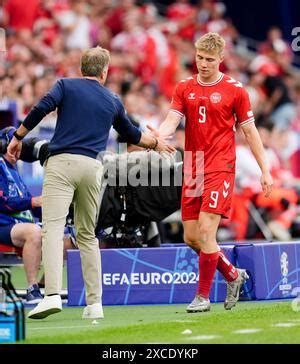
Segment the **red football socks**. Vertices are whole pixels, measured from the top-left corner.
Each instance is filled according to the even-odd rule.
[[[209,295],[213,280],[215,272],[216,271],[219,260],[219,252],[212,253],[208,254],[201,252],[199,254],[199,280],[198,285],[197,294],[200,295],[205,298],[209,298]]]
[[[226,280],[230,282],[235,280],[238,276],[238,272],[234,265],[227,259],[223,251],[222,250],[218,252],[219,256],[217,267],[217,268],[222,275],[223,275]]]

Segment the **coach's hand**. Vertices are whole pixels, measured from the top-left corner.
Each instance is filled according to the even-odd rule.
[[[153,128],[151,125],[146,125],[147,129],[149,130],[151,135],[155,137],[158,137],[165,142],[166,142],[171,139],[172,139],[173,136],[171,135],[163,135],[160,133],[159,133],[158,129]]]
[[[269,171],[265,171],[267,172],[262,173],[261,179],[260,180],[263,192],[264,192],[265,196],[265,197],[269,197],[272,191],[273,185],[273,179]]]
[[[7,148],[7,152],[9,156],[15,160],[17,160],[19,159],[22,147],[22,141],[18,140],[14,137],[13,137]]]
[[[171,145],[166,143],[164,139],[165,138],[157,137],[156,137],[158,142],[157,145],[154,150],[157,152],[162,153],[172,154],[176,152],[176,149]]]
[[[171,145],[167,143],[172,137],[171,135],[160,135],[159,131],[151,126],[149,125],[147,125],[147,127],[150,131],[150,135],[154,136],[158,141],[156,148],[154,150],[160,153],[164,154],[164,153],[168,156],[172,155],[172,154],[176,153],[176,148]]]

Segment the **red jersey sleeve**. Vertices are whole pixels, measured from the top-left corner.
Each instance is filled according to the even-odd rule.
[[[247,91],[242,87],[238,90],[235,101],[235,106],[234,106],[237,123],[242,126],[255,121],[252,109],[251,110],[251,105]]]
[[[171,106],[170,110],[171,110],[181,115],[182,116],[184,116],[185,111],[184,102],[183,92],[184,88],[184,82],[182,82],[178,84],[177,85],[174,92],[172,97]]]

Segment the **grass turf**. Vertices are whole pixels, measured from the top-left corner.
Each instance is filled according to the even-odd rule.
[[[92,324],[92,320],[81,320],[82,308],[64,308],[62,312],[49,317],[43,320],[26,320],[26,326],[27,340],[23,343],[38,344],[48,344],[52,343],[61,344],[106,344],[171,343],[188,344],[213,343],[300,343],[300,313],[292,310],[291,301],[255,302],[241,302],[231,311],[225,311],[222,304],[212,304],[212,311],[207,313],[189,314],[185,312],[186,305],[117,306],[104,306],[105,320],[97,320],[99,324]],[[253,333],[234,333],[238,330],[249,330],[253,329]],[[182,334],[186,330],[190,330],[188,334]]]

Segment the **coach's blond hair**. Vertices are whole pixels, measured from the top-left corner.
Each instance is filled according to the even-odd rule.
[[[225,47],[225,40],[217,33],[209,32],[201,37],[195,42],[195,46],[196,50],[210,52],[208,53],[213,53],[217,52],[220,56],[222,54]]]
[[[100,77],[101,73],[107,70],[110,60],[110,54],[108,50],[100,47],[101,46],[96,46],[98,47],[91,48],[83,52],[81,59],[81,72],[83,76],[96,77]]]

